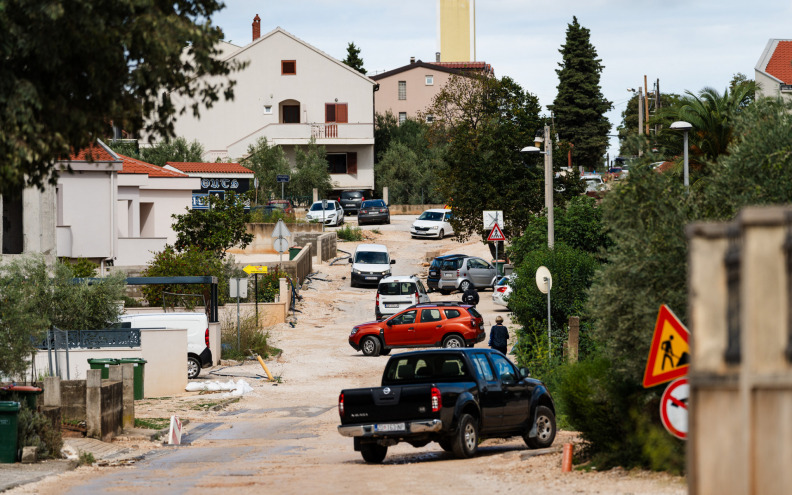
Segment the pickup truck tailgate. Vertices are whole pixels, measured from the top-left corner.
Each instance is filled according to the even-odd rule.
[[[438,413],[433,413],[431,405],[431,384],[417,384],[411,385],[354,389],[350,389],[342,391],[344,398],[344,413],[341,418],[342,425],[368,422],[374,420],[378,422],[384,422],[401,421],[419,418],[429,419],[438,417]]]

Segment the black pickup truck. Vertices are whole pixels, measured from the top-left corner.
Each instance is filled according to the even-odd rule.
[[[380,387],[342,390],[338,405],[341,423],[337,430],[344,436],[353,437],[355,451],[360,451],[365,462],[382,463],[389,447],[403,441],[417,447],[422,447],[433,441],[459,458],[473,457],[477,452],[479,440],[484,438],[521,436],[529,448],[545,448],[551,446],[556,434],[555,409],[552,397],[542,382],[528,377],[527,369],[517,369],[502,353],[491,349],[463,348],[408,352],[392,356],[387,363]]]

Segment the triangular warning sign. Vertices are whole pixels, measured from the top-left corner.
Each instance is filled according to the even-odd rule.
[[[506,239],[500,228],[497,223],[495,223],[486,241],[505,241]]]
[[[659,311],[643,381],[643,387],[649,388],[687,375],[690,359],[689,350],[689,332],[676,316],[666,305],[662,305]]]

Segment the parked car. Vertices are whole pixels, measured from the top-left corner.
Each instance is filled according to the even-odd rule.
[[[388,250],[386,246],[381,244],[359,244],[353,256],[348,260],[351,265],[351,286],[354,287],[365,284],[372,284],[377,285],[382,278],[391,275],[391,266],[396,261],[390,258]]]
[[[602,190],[604,187],[604,182],[602,178],[599,174],[585,174],[580,176],[580,179],[586,182],[586,192],[593,192]]]
[[[340,204],[334,200],[324,200],[313,202],[306,214],[306,221],[316,221],[320,222],[324,221],[326,225],[338,226],[344,223],[344,211]],[[326,205],[323,209],[323,207],[326,201]]]
[[[187,329],[187,375],[189,379],[196,378],[203,367],[211,367],[213,363],[209,339],[209,328],[207,315],[203,313],[157,313],[121,315],[118,321],[122,323],[129,323],[131,328],[150,329]]]
[[[272,200],[268,201],[267,206],[270,207],[274,207],[280,210],[284,213],[288,215],[294,215],[294,206],[290,200],[279,200],[275,199],[277,200]]]
[[[435,237],[441,240],[445,235],[455,233],[450,223],[451,213],[451,209],[430,209],[423,212],[414,222],[411,227],[411,235],[413,238],[418,237]]]
[[[403,441],[420,448],[431,442],[437,442],[441,448],[460,458],[468,458],[476,455],[480,440],[487,438],[504,438],[520,436],[530,449],[549,448],[557,435],[554,402],[545,384],[530,377],[527,368],[519,369],[505,356],[495,349],[476,349],[435,350],[401,353],[390,358],[385,367],[380,387],[341,390],[338,401],[338,410],[340,418],[339,435],[353,438],[354,451],[359,451],[367,463],[382,463],[389,447]]]
[[[509,299],[513,290],[512,283],[516,277],[515,273],[499,278],[494,288],[492,299],[494,303],[509,308]]]
[[[390,224],[390,214],[388,205],[382,199],[377,199],[375,200],[366,200],[361,203],[359,212],[358,213],[358,225],[378,223]]]
[[[365,193],[362,191],[342,191],[340,195],[337,199],[344,210],[345,214],[357,214],[361,206],[361,204],[365,199]]]
[[[425,288],[418,277],[414,275],[407,276],[391,276],[381,279],[379,283],[376,297],[375,316],[377,320],[381,320],[385,316],[390,316],[414,304],[431,302]]]
[[[431,292],[439,289],[439,282],[443,265],[448,261],[451,264],[455,264],[454,259],[466,257],[468,255],[460,254],[452,254],[448,255],[445,255],[434,258],[430,265],[427,280],[427,286],[429,291]]]
[[[447,294],[455,290],[464,292],[471,287],[478,289],[493,288],[497,278],[497,274],[496,267],[483,259],[476,257],[466,256],[462,258],[451,259],[442,263],[440,280],[438,282],[438,289],[442,294]]]
[[[349,344],[357,351],[361,351],[367,356],[388,355],[393,348],[414,347],[470,347],[483,340],[486,334],[482,317],[474,307],[458,303],[444,302],[433,303],[429,302],[411,306],[385,320],[365,323],[355,326],[349,336]]]

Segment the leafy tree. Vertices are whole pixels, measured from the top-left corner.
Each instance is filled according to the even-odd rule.
[[[501,78],[452,76],[434,98],[426,113],[436,116],[428,135],[433,145],[443,144],[447,146],[445,156],[446,166],[440,168],[438,184],[440,195],[452,204],[454,215],[452,222],[458,237],[463,240],[475,234],[484,235],[481,214],[482,210],[506,210],[504,232],[507,237],[518,236],[543,207],[543,176],[538,157],[527,156],[519,151],[534,141],[535,132],[540,126],[538,99],[507,77]]]
[[[161,166],[165,166],[167,162],[203,162],[203,158],[204,150],[203,145],[196,140],[188,143],[186,139],[182,137],[178,137],[172,140],[161,141],[150,147],[145,147],[140,149],[140,159],[145,162]]]
[[[277,145],[270,146],[267,141],[266,137],[261,137],[256,143],[249,146],[247,152],[248,157],[244,160],[243,164],[252,170],[258,180],[258,187],[257,189],[259,201],[263,202],[273,197],[279,196],[280,192],[280,186],[276,181],[276,176],[280,174],[290,174],[290,164],[282,148]]]
[[[56,181],[55,161],[76,149],[84,148],[108,132],[109,121],[133,134],[142,128],[151,136],[174,137],[173,119],[190,110],[196,115],[201,104],[211,105],[221,97],[232,99],[234,82],[227,77],[246,65],[223,59],[217,42],[223,39],[223,32],[208,19],[224,5],[216,0],[175,0],[169,3],[150,0],[120,0],[101,5],[89,0],[45,0],[38,2],[7,0],[0,9],[0,29],[4,34],[4,42],[0,46],[0,129],[0,195],[19,190],[28,185],[42,186]]]
[[[559,51],[562,55],[562,61],[556,71],[559,77],[558,93],[553,103],[547,107],[553,112],[558,136],[561,141],[571,142],[574,146],[572,150],[573,164],[589,167],[597,166],[602,162],[608,143],[609,122],[604,114],[612,108],[611,102],[604,98],[600,85],[600,75],[604,67],[597,55],[597,51],[590,41],[590,30],[580,25],[574,16],[573,22],[568,25],[565,43]]]
[[[10,377],[20,376],[27,367],[27,361],[34,349],[33,340],[43,340],[46,329],[52,326],[67,330],[107,328],[108,324],[117,320],[119,313],[118,300],[122,298],[125,288],[125,278],[121,273],[102,279],[101,284],[73,283],[74,274],[70,264],[59,262],[50,267],[42,256],[32,255],[17,258],[6,264],[0,265],[0,346],[3,350],[0,354],[0,375]]]
[[[385,114],[377,113],[375,115],[374,135],[375,141],[375,165],[388,148],[393,135],[397,133],[399,128],[399,124],[397,119],[389,109]]]
[[[347,47],[347,56],[342,62],[352,68],[365,75],[368,72],[363,67],[363,60],[360,56],[361,50],[352,42],[350,42]]]
[[[223,198],[213,195],[207,196],[208,210],[187,209],[187,213],[179,215],[171,215],[174,219],[173,229],[177,234],[175,249],[180,252],[192,249],[211,252],[220,259],[224,258],[228,249],[237,246],[243,249],[253,240],[253,235],[246,232],[246,216],[245,207],[249,194],[238,195],[228,191]]]
[[[324,146],[317,146],[313,138],[305,149],[298,147],[295,153],[295,158],[296,166],[289,184],[292,193],[299,196],[311,196],[314,188],[318,189],[318,194],[320,198],[326,197],[332,191],[333,187],[330,177],[328,163],[326,159],[326,152]]]
[[[660,93],[661,107],[652,112],[650,107],[650,114],[647,119],[650,129],[650,135],[642,135],[642,139],[637,139],[639,135],[638,130],[639,119],[638,100],[637,94],[630,98],[625,109],[621,112],[622,121],[617,130],[620,142],[620,148],[619,152],[621,156],[638,156],[639,151],[658,154],[656,161],[673,159],[682,145],[681,137],[678,132],[669,131],[668,127],[675,121],[675,115],[668,110],[679,106],[681,96],[671,93]]]

